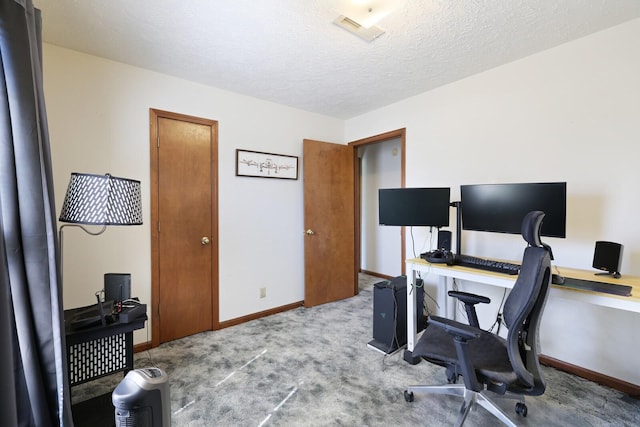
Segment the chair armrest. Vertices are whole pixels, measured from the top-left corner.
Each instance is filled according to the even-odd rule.
[[[451,297],[455,297],[460,301],[464,303],[466,313],[470,325],[475,327],[479,327],[479,323],[475,309],[475,305],[479,303],[489,303],[491,302],[490,298],[470,293],[459,291],[449,291],[448,294]]]
[[[449,291],[448,294],[450,297],[454,297],[466,304],[470,304],[474,305],[478,303],[489,303],[492,301],[488,297],[460,291]]]
[[[461,323],[454,320],[436,316],[429,316],[429,324],[444,329],[448,333],[457,337],[459,337],[466,341],[467,340],[478,338],[482,332],[478,328]]]

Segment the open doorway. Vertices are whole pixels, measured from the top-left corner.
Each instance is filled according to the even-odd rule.
[[[358,158],[356,176],[357,226],[356,228],[360,271],[368,274],[385,278],[389,278],[405,274],[405,238],[404,227],[379,227],[378,222],[378,188],[397,188],[405,186],[405,128],[389,132],[349,143],[354,147]]]
[[[362,236],[366,234],[361,228],[363,207],[361,195],[361,185],[363,164],[357,153],[365,147],[392,141],[396,144],[396,157],[400,157],[400,187],[404,187],[405,151],[405,128],[351,142],[346,145],[304,139],[304,202],[305,274],[305,307],[324,303],[354,295],[359,293],[358,272],[362,271]],[[394,244],[399,250],[399,255],[392,255],[398,262],[400,274],[397,269],[384,274],[368,270],[370,274],[384,278],[390,278],[405,274],[405,256],[403,228],[399,228],[400,244]],[[370,208],[366,208],[366,222],[377,221],[377,204],[372,214]],[[339,232],[330,225],[335,221],[342,227]],[[336,264],[340,265],[339,271],[344,274],[333,274]],[[325,290],[327,282],[332,284],[331,291]],[[368,251],[370,247],[369,242],[365,242]],[[335,256],[332,262],[328,256]]]

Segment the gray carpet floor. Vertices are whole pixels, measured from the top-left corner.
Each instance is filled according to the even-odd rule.
[[[403,361],[401,352],[388,356],[368,347],[367,343],[372,339],[373,285],[381,279],[361,274],[359,295],[349,299],[312,308],[300,308],[217,331],[202,333],[168,343],[136,355],[136,368],[157,366],[169,374],[172,426],[449,426],[454,424],[462,401],[458,398],[442,395],[416,395],[414,402],[406,402],[402,393],[409,384],[446,384],[444,369],[426,362],[411,365]],[[515,414],[514,401],[504,400],[502,406],[520,426],[640,426],[640,402],[617,391],[551,368],[544,367],[547,389],[543,396],[527,399],[528,415],[525,419]],[[113,390],[122,379],[122,375],[115,375],[72,388],[73,403]],[[470,414],[466,426],[494,426],[500,423],[480,406]]]

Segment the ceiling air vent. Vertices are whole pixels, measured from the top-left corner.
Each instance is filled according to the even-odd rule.
[[[374,25],[368,28],[366,28],[355,21],[343,15],[341,15],[333,21],[333,23],[344,29],[369,42],[373,41],[380,36],[386,32],[382,29]]]

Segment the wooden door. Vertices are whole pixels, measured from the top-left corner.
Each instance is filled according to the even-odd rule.
[[[218,285],[217,281],[218,263],[217,212],[217,122],[173,113],[151,110],[152,210],[152,325],[154,345],[215,328],[218,324]]]
[[[347,298],[355,295],[357,287],[357,278],[355,244],[355,210],[354,169],[355,159],[354,150],[351,146],[308,140],[303,141],[303,158],[305,245],[305,293],[304,304],[308,307]]]

